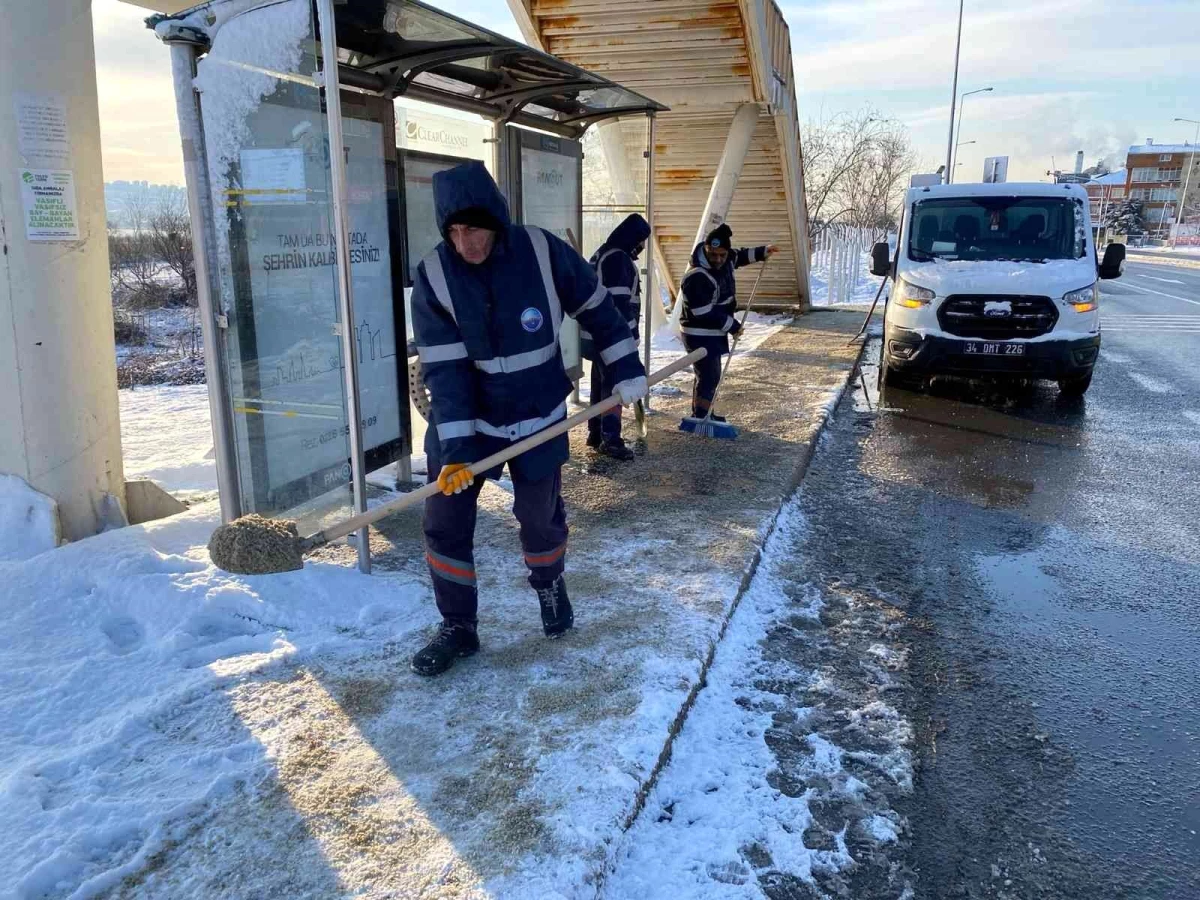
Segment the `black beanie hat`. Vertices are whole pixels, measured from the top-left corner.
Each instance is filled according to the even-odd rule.
[[[482,207],[469,207],[452,213],[445,221],[445,232],[448,236],[450,226],[457,224],[465,225],[471,227],[484,228],[498,233],[503,230],[503,226],[492,214]]]
[[[732,249],[732,230],[725,224],[721,224],[707,235],[705,242],[706,246],[713,248],[722,248],[728,251]]]

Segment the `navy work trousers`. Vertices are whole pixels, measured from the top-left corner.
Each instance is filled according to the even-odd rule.
[[[438,609],[444,619],[476,622],[478,602],[473,544],[477,513],[477,500],[485,479],[477,479],[472,485],[458,494],[436,494],[425,501],[423,525],[426,544],[426,555]],[[514,496],[513,511],[520,525],[520,539],[531,585],[535,588],[550,586],[564,571],[568,531],[564,504],[561,494],[561,470],[559,466],[550,476],[534,481],[513,478]],[[431,457],[428,480],[435,482],[441,466]]]
[[[701,418],[707,414],[717,390],[721,375],[721,354],[710,353],[701,359],[693,363],[695,378],[693,389],[692,409],[694,417]]]
[[[613,442],[621,439],[622,427],[622,409],[619,405],[614,410],[588,420],[587,424],[589,433],[593,437],[598,435],[604,442]],[[611,396],[614,387],[611,370],[598,359],[591,363],[590,390],[590,404],[594,405]]]

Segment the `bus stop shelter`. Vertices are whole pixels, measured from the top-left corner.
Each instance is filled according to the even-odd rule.
[[[397,147],[396,99],[406,98],[479,115],[490,123],[491,167],[517,221],[541,226],[582,249],[582,135],[594,123],[630,116],[648,116],[647,172],[653,171],[653,116],[666,108],[613,82],[413,0],[215,0],[174,15],[152,17],[147,23],[170,46],[192,224],[221,510],[225,522],[249,512],[294,518],[310,526],[366,509],[366,474],[394,462],[406,473],[413,444],[409,397],[423,391],[409,361],[407,300],[416,263],[441,240],[434,217],[431,175],[471,154],[438,154],[406,153]],[[575,380],[582,374],[577,329],[563,327],[563,359]],[[356,537],[361,569],[370,569],[365,529]],[[647,177],[645,213],[653,225],[652,179]],[[646,304],[657,296],[648,283]]]

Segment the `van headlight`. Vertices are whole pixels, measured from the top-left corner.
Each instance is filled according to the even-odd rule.
[[[1063,301],[1073,307],[1076,312],[1083,313],[1094,311],[1098,308],[1099,294],[1097,282],[1092,285],[1064,294]]]
[[[897,279],[896,288],[891,298],[900,306],[905,308],[916,309],[929,304],[936,296],[935,292],[911,283],[903,279]]]

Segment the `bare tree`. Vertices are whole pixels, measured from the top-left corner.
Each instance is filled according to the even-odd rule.
[[[158,197],[148,221],[148,232],[153,254],[180,280],[187,305],[193,307],[197,306],[196,278],[194,264],[191,227],[186,199],[182,193],[163,193]]]
[[[143,192],[126,200],[118,227],[110,227],[108,236],[109,244],[110,271],[114,301],[127,306],[144,308],[162,305],[162,293],[159,289],[159,275],[165,266],[156,258],[147,228],[151,214],[150,197]]]
[[[804,154],[806,197],[810,221],[810,237],[814,238],[831,225],[844,224],[886,231],[893,228],[908,175],[917,167],[917,158],[906,128],[894,119],[886,118],[869,106],[857,112],[839,114],[827,120],[809,120],[802,130],[802,145]]]
[[[110,270],[115,301],[134,308],[151,308],[163,306],[181,297],[188,306],[195,306],[197,302],[190,224],[186,202],[181,192],[161,191],[155,194],[145,191],[132,195],[125,203],[120,221],[109,225]]]

